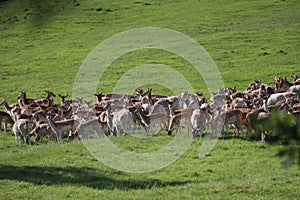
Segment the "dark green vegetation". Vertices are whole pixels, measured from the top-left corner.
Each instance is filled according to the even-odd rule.
[[[182,32],[197,41],[205,48],[217,65],[227,87],[237,86],[238,90],[244,90],[249,83],[256,79],[260,79],[265,83],[274,83],[274,76],[289,76],[295,74],[300,75],[299,62],[300,4],[296,1],[200,1],[93,1],[12,1],[0,1],[0,99],[7,99],[9,103],[16,102],[16,97],[22,89],[27,92],[28,97],[44,97],[43,89],[47,89],[60,94],[72,93],[76,73],[88,53],[102,41],[120,32],[140,27],[163,27]],[[299,199],[299,166],[293,165],[289,168],[283,168],[282,163],[286,158],[277,157],[277,152],[285,148],[280,144],[271,145],[240,139],[220,139],[215,147],[206,158],[201,160],[197,157],[202,140],[197,138],[186,153],[179,160],[167,167],[156,172],[145,174],[129,174],[113,170],[96,161],[79,141],[41,144],[32,146],[16,145],[13,136],[0,132],[0,199],[108,199],[135,199],[153,198],[188,199],[248,199]],[[170,53],[149,49],[128,53],[116,60],[108,69],[98,88],[98,92],[110,92],[117,81],[128,69],[142,64],[155,62],[165,64],[175,68],[189,80],[196,91],[203,91],[209,96],[206,87],[201,78],[186,61]],[[125,149],[140,152],[144,149],[152,149],[147,146],[147,141],[152,144],[156,141],[167,140],[165,133],[140,143],[135,137],[111,139]],[[167,89],[158,86],[153,88],[153,93],[166,93]]]

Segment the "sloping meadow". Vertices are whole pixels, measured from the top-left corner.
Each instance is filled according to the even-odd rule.
[[[214,2],[201,0],[189,1],[89,1],[85,0],[63,1],[24,1],[8,0],[0,2],[0,99],[5,99],[10,103],[15,103],[20,91],[26,91],[28,97],[45,98],[44,89],[50,90],[57,94],[72,94],[77,72],[86,57],[99,43],[121,32],[141,27],[163,27],[183,33],[198,42],[208,53],[214,61],[220,72],[226,87],[237,87],[241,92],[255,79],[260,79],[263,83],[274,84],[274,76],[283,76],[300,75],[299,64],[299,3],[295,1],[218,1]],[[168,166],[157,171],[141,174],[127,173],[109,168],[92,156],[80,141],[45,142],[34,145],[16,145],[11,133],[0,132],[0,199],[242,199],[299,199],[299,168],[296,163],[287,168],[282,163],[287,159],[277,156],[284,146],[278,143],[270,145],[262,143],[255,139],[251,141],[241,138],[220,138],[211,152],[200,160],[198,156],[203,139],[196,138],[183,156]],[[157,49],[146,48],[126,53],[114,61],[106,70],[97,86],[96,91],[106,93],[112,92],[119,79],[130,69],[143,64],[162,64],[172,67],[186,78],[196,92],[203,91],[206,96],[210,96],[209,90],[202,77],[188,61],[173,53]],[[130,137],[110,138],[110,140],[124,150],[138,153],[156,151],[172,140],[174,136],[168,137],[164,132],[156,136],[147,138]],[[171,95],[172,91],[156,83],[145,83],[144,88],[153,87],[153,93]],[[60,99],[56,97],[55,102],[60,104]]]

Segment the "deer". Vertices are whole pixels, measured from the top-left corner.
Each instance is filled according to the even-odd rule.
[[[214,132],[214,127],[212,123],[213,113],[212,113],[210,105],[208,103],[204,103],[200,106],[201,114],[203,119],[203,123],[205,130],[206,134],[207,133],[209,126],[210,124],[213,132]]]
[[[294,103],[292,107],[293,111],[299,111],[300,109],[300,103]]]
[[[90,119],[87,121],[80,123],[75,130],[73,135],[69,136],[70,139],[73,139],[75,136],[80,135],[82,139],[87,139],[88,137],[87,133],[89,130],[89,133],[96,132],[100,138],[104,137],[104,133],[103,129],[105,128],[105,124],[107,123],[102,123],[100,122],[98,117],[93,117],[95,118]]]
[[[182,129],[182,125],[185,125],[187,127],[188,133],[192,130],[191,123],[191,117],[193,113],[193,109],[184,109],[179,113],[174,115],[170,118],[170,122],[168,128],[168,134],[169,136],[172,135],[172,131],[175,129],[176,129],[176,133],[177,135],[178,131]]]
[[[295,86],[291,86],[290,89],[289,87],[287,91],[290,92],[292,92],[298,94],[298,97],[300,97],[300,85],[293,85]]]
[[[238,98],[234,98],[229,107],[230,109],[243,108],[247,108],[247,104],[244,98],[236,97]]]
[[[129,106],[127,107],[130,112],[131,112],[133,124],[134,129],[135,129],[138,127],[136,126],[137,122],[139,127],[142,126],[143,126],[146,131],[146,126],[142,121],[140,116],[139,115],[136,111],[137,107],[142,106],[140,105],[132,105],[134,106]]]
[[[141,100],[142,105],[143,109],[147,115],[148,113],[149,115],[151,107],[154,105],[154,102],[152,98],[151,97],[151,93],[152,89],[151,89],[147,88],[149,89],[141,96],[143,96]]]
[[[5,108],[5,112],[7,112],[11,117],[11,118],[15,120],[16,118],[15,114],[14,116],[14,111],[18,106],[18,104],[9,105],[5,99],[0,103],[0,106],[4,106]]]
[[[135,91],[136,95],[135,99],[136,99],[140,101],[142,97],[142,94],[144,94],[144,92],[142,88],[136,88]]]
[[[248,122],[247,124],[247,116],[250,111],[251,113],[251,109],[249,108],[236,108],[242,112],[241,117],[241,125],[242,125],[240,134],[244,133],[243,132],[243,126],[245,126],[247,130],[247,136],[249,137],[251,130],[251,126],[250,126]],[[234,134],[236,138],[237,136],[237,134],[238,130],[235,126],[234,130]]]
[[[48,123],[47,118],[46,119],[47,112],[43,110],[39,110],[37,111],[32,114],[32,118],[33,122]]]
[[[157,132],[159,133],[163,128],[167,128],[167,122],[168,118],[167,114],[166,114],[162,112],[158,113],[154,113],[150,114],[147,115],[143,112],[142,107],[137,107],[136,111],[135,111],[140,118],[142,123],[143,123],[145,127],[146,132],[147,136],[149,132],[150,131],[152,126],[158,123],[160,127],[160,130]]]
[[[197,98],[199,106],[200,106],[205,103],[208,103],[206,98],[203,93],[204,92],[197,93],[199,92],[196,92],[197,96]]]
[[[242,129],[242,111],[241,111],[237,109],[229,109],[226,111],[222,111],[220,114],[220,116],[218,116],[219,122],[224,122],[224,126],[221,132],[223,136],[224,134],[224,127],[226,128],[226,136],[228,136],[229,123],[230,124],[234,124],[237,130],[238,135],[239,133]]]
[[[45,93],[46,91],[47,95],[46,99],[43,100],[39,100],[35,101],[35,102],[39,104],[39,101],[42,103],[40,104],[43,104],[47,106],[48,107],[52,106],[54,102],[54,97],[56,97],[56,95],[52,92],[48,90],[44,90]]]
[[[58,95],[61,99],[61,106],[68,107],[75,104],[79,104],[83,103],[79,101],[81,101],[81,99],[71,100],[67,100],[67,97],[69,97],[69,94],[65,95],[58,94]]]
[[[51,128],[48,123],[45,123],[37,122],[35,126],[31,131],[29,135],[31,136],[29,137],[35,136],[35,143],[39,141],[41,141],[42,142],[44,137],[47,136],[49,136],[52,140],[56,140],[56,136],[54,132]]]
[[[295,117],[296,124],[297,122],[299,125],[300,121],[300,110],[295,110],[297,111],[293,111],[291,114]]]
[[[140,102],[145,103],[147,103],[149,99],[152,106],[157,100],[167,98],[167,96],[158,94],[152,94],[152,88],[148,88],[144,93],[142,89],[136,89],[135,91],[137,95],[138,99],[139,97]],[[146,99],[147,97],[148,99],[148,100]]]
[[[181,106],[179,106],[183,109],[188,108],[197,108],[199,107],[199,103],[197,97],[194,95],[187,92],[183,92],[180,97],[180,102]]]
[[[8,105],[7,101],[5,100],[3,100],[0,104],[0,106],[4,106],[5,107],[5,111],[10,115],[14,122],[15,121],[16,121],[18,117],[18,115],[24,114],[28,114],[28,115],[32,114],[32,111],[30,107],[30,110],[27,106],[24,106],[23,110],[20,108],[18,104]],[[28,110],[26,109],[28,108]]]
[[[156,101],[152,107],[151,108],[149,112],[150,115],[157,113],[162,113],[169,114],[169,103],[168,101],[170,100],[166,99],[161,99],[157,101]]]
[[[62,121],[58,121],[54,122],[52,119],[52,118],[51,114],[48,113],[46,117],[47,117],[48,123],[51,128],[52,129],[56,136],[57,141],[61,141],[62,139],[62,133],[66,131],[68,131],[70,136],[71,133],[70,132],[72,131],[74,132],[77,126],[76,121],[73,119],[66,120]]]
[[[123,131],[124,137],[129,129],[131,135],[132,133],[132,128],[133,122],[131,112],[127,109],[125,108],[117,110],[112,113],[111,106],[111,104],[109,103],[105,106],[107,118],[107,125],[112,136],[114,132],[115,129],[116,131],[116,136],[118,137],[120,136],[120,132],[121,128]]]
[[[289,88],[292,86],[294,85],[288,81],[287,81],[286,77],[280,78],[282,77],[277,78],[276,76],[275,78],[275,82],[276,92],[278,93],[282,92],[286,92],[288,89]]]
[[[266,120],[270,115],[270,111],[267,103],[267,99],[263,99],[263,106],[257,109],[254,109],[249,112],[246,116],[246,122],[248,133],[248,134],[250,133],[252,129],[262,129],[260,130],[261,134],[261,141],[264,142],[265,136],[265,127],[260,125],[262,121]]]
[[[111,93],[107,94],[105,94],[105,96],[103,98],[104,101],[111,100],[127,99],[130,100],[134,98],[134,96],[125,94]]]
[[[300,78],[296,75],[294,75],[290,77],[293,79],[293,85],[300,85]]]
[[[146,104],[150,103],[152,105],[154,104],[153,100],[151,98],[152,88],[148,88],[146,92],[142,93],[141,96],[140,102],[142,102],[142,104]]]
[[[14,124],[12,129],[16,139],[16,143],[18,144],[19,142],[18,137],[19,135],[23,137],[24,143],[24,144],[29,143],[31,145],[30,135],[29,134],[30,130],[32,127],[32,122],[28,119],[17,119]]]
[[[12,127],[14,123],[14,121],[8,113],[1,111],[0,112],[0,129],[3,121],[4,125],[4,132],[7,133],[7,124],[10,124]]]
[[[203,116],[202,111],[199,109],[195,109],[192,114],[191,117],[191,124],[193,133],[193,137],[195,137],[198,133],[201,138],[202,136],[202,130]]]
[[[299,98],[297,94],[298,93],[290,92],[285,92],[281,93],[278,93],[270,95],[270,96],[267,101],[267,104],[268,106],[276,104],[277,102],[281,100],[285,100],[289,98]]]
[[[39,105],[46,105],[47,107],[52,105],[53,103],[53,98],[57,96],[52,92],[47,90],[45,90],[43,91],[47,93],[47,97],[44,99],[39,99],[27,98],[26,93],[27,92],[21,92],[21,93],[17,98],[19,99],[19,103],[20,107],[23,107],[24,105],[28,105],[32,103]]]
[[[105,96],[101,93],[96,93],[93,95],[97,97],[96,98],[95,104],[99,105],[98,104],[100,105],[101,102],[103,97]]]

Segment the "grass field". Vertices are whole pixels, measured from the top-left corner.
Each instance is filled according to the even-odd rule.
[[[299,61],[300,5],[297,1],[268,0],[264,1],[243,1],[227,0],[222,2],[201,0],[189,1],[141,1],[135,0],[113,1],[80,0],[68,1],[25,1],[9,0],[0,2],[0,80],[0,99],[7,99],[9,103],[16,102],[16,97],[22,90],[27,92],[28,96],[40,98],[44,97],[43,89],[48,89],[57,94],[72,94],[73,87],[77,72],[89,52],[104,40],[118,33],[135,28],[148,27],[162,27],[182,32],[195,40],[204,47],[215,62],[227,87],[235,86],[241,91],[255,79],[260,79],[265,83],[273,84],[275,76],[300,75]],[[198,155],[203,139],[196,138],[186,153],[175,162],[165,168],[154,172],[142,174],[132,174],[114,170],[97,161],[86,149],[80,141],[55,143],[51,142],[30,146],[16,145],[13,136],[0,132],[0,199],[300,199],[300,187],[299,168],[296,164],[288,168],[283,167],[282,162],[286,159],[276,155],[284,146],[280,144],[263,144],[257,141],[236,138],[220,139],[214,149],[203,159],[199,159]],[[143,49],[123,55],[108,68],[97,88],[98,92],[110,93],[121,76],[135,66],[154,62],[168,65],[179,71],[192,85],[195,91],[203,91],[209,96],[207,87],[200,76],[187,61],[173,54],[159,50]],[[142,140],[132,137],[109,138],[125,150],[140,152],[158,148],[172,139],[163,134]],[[166,88],[150,84],[153,88],[154,93],[169,93]]]

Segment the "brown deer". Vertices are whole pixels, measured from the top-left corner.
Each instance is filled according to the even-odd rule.
[[[14,123],[14,121],[8,113],[1,111],[0,112],[0,129],[3,121],[4,127],[4,131],[6,134],[7,130],[7,124],[10,124],[12,127]]]
[[[176,129],[176,133],[178,133],[178,131],[182,129],[182,125],[185,125],[187,127],[188,133],[191,132],[192,128],[191,123],[191,117],[193,113],[193,109],[191,112],[187,112],[183,111],[179,113],[174,115],[171,117],[168,129],[168,135],[171,135],[173,130]],[[189,110],[191,110],[190,108]]]

